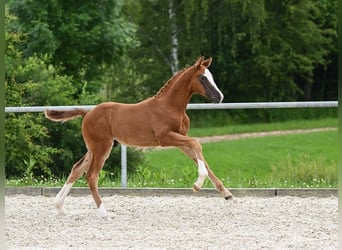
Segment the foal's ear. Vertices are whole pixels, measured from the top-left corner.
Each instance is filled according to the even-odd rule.
[[[202,56],[198,58],[195,64],[196,68],[197,67],[201,66],[204,60],[204,57]]]
[[[207,68],[211,65],[212,59],[212,57],[209,58],[201,63],[201,64]]]

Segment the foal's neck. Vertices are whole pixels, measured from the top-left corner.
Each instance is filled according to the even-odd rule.
[[[169,80],[167,84],[163,86],[163,87],[158,93],[155,97],[155,98],[159,98],[159,99],[173,107],[178,109],[185,110],[186,107],[190,100],[193,93],[192,92],[190,84],[191,76],[191,74],[189,74],[188,70],[183,70],[183,71],[179,73]]]

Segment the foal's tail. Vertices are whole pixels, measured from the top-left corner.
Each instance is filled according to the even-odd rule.
[[[70,120],[71,120],[79,116],[83,116],[89,111],[87,111],[80,109],[73,109],[71,110],[66,111],[50,110],[46,110],[45,113],[46,118],[47,118],[53,121],[60,121],[64,122]]]

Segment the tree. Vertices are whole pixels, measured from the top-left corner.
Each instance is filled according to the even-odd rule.
[[[8,11],[6,27],[9,47],[13,48],[14,55],[8,47],[6,53],[6,106],[46,105],[98,104],[101,100],[99,91],[111,83],[110,71],[118,68],[125,62],[121,60],[129,49],[138,44],[134,36],[135,26],[125,20],[121,13],[121,1],[104,1],[97,3],[90,1],[76,2],[72,3],[60,0],[34,1],[22,1],[12,0],[7,3]],[[35,173],[45,172],[50,175],[64,176],[77,159],[84,153],[85,149],[80,131],[80,119],[62,125],[46,121],[41,114],[26,114],[22,116],[8,114],[6,121],[6,138],[7,152],[6,173],[10,175],[22,174],[24,169],[34,162]],[[45,161],[37,160],[29,161],[27,154],[29,151],[31,156],[38,157],[43,153]],[[14,42],[9,42],[15,36],[21,37]],[[25,152],[12,150],[25,147]],[[27,124],[31,124],[32,129],[28,131]],[[22,119],[20,123],[17,119]]]
[[[126,1],[124,8],[124,14],[128,17],[130,21],[136,24],[138,28],[136,34],[141,46],[132,49],[128,54],[136,66],[135,68],[143,80],[141,87],[145,93],[145,97],[155,94],[168,79],[183,66],[179,61],[178,56],[178,35],[179,31],[177,21],[177,15],[178,1],[161,0],[159,1]]]
[[[141,45],[132,55],[140,66],[137,69],[154,74],[147,80],[147,85],[156,86],[170,77],[171,60],[169,55],[174,55],[176,43],[177,57],[180,67],[184,67],[201,55],[212,56],[214,61],[211,67],[218,85],[223,89],[226,102],[239,101],[287,101],[305,99],[311,99],[311,92],[315,83],[317,69],[328,69],[334,67],[331,61],[332,55],[336,55],[336,1],[311,1],[307,0],[293,1],[255,0],[243,0],[211,1],[203,0],[169,1],[161,0],[157,1],[145,1],[139,4],[140,8],[133,9],[129,16],[135,16],[131,20],[138,25],[138,34]],[[173,34],[177,34],[177,43],[173,42]],[[169,20],[172,12],[172,21]]]
[[[329,49],[328,47],[329,54],[325,57],[327,64],[319,65],[315,68],[313,84],[309,85],[310,89],[309,89],[307,98],[315,100],[337,100],[338,72],[337,68],[338,64],[338,49],[337,42],[338,38],[337,33],[337,1],[323,0],[319,0],[315,1],[319,14],[317,13],[315,18],[315,22],[321,31],[322,35],[326,37],[329,41]]]
[[[47,177],[54,175],[61,176],[68,172],[77,157],[84,152],[84,148],[79,146],[83,143],[80,132],[80,121],[73,121],[62,126],[59,124],[54,124],[46,120],[42,114],[34,114],[30,113],[19,114],[6,114],[6,129],[5,133],[6,143],[6,176],[19,176],[25,174],[43,175]],[[48,55],[43,55],[39,56],[35,54],[25,57],[21,50],[24,46],[26,42],[26,35],[13,31],[7,29],[5,35],[6,39],[5,58],[6,62],[5,75],[5,106],[33,106],[56,105],[69,105],[81,103],[93,102],[100,99],[83,90],[79,96],[79,100],[74,98],[77,89],[73,86],[73,78],[62,73],[60,68],[56,67],[49,63],[51,61]],[[6,11],[6,27],[10,26],[17,22],[17,18]]]
[[[138,45],[134,35],[135,30],[135,26],[131,23],[125,20],[121,14],[122,1],[112,0],[106,0],[99,2],[89,1],[76,1],[72,2],[64,0],[57,0],[35,1],[9,0],[9,12],[18,17],[18,22],[6,27],[11,30],[20,32],[27,35],[27,41],[21,46],[25,57],[31,56],[35,53],[39,55],[49,55],[50,59],[50,63],[56,66],[61,66],[62,73],[73,77],[74,83],[79,95],[83,89],[82,81],[88,81],[87,88],[92,93],[97,93],[103,84],[97,80],[111,65],[118,65],[122,56],[126,54],[129,49]]]

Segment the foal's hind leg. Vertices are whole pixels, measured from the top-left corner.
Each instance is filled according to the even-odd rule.
[[[75,181],[80,178],[83,174],[89,167],[91,163],[91,154],[89,151],[76,163],[75,163],[64,186],[63,187],[60,191],[55,198],[55,200],[54,205],[57,210],[57,213],[64,216],[65,212],[63,206],[64,205],[64,201],[70,190]]]

